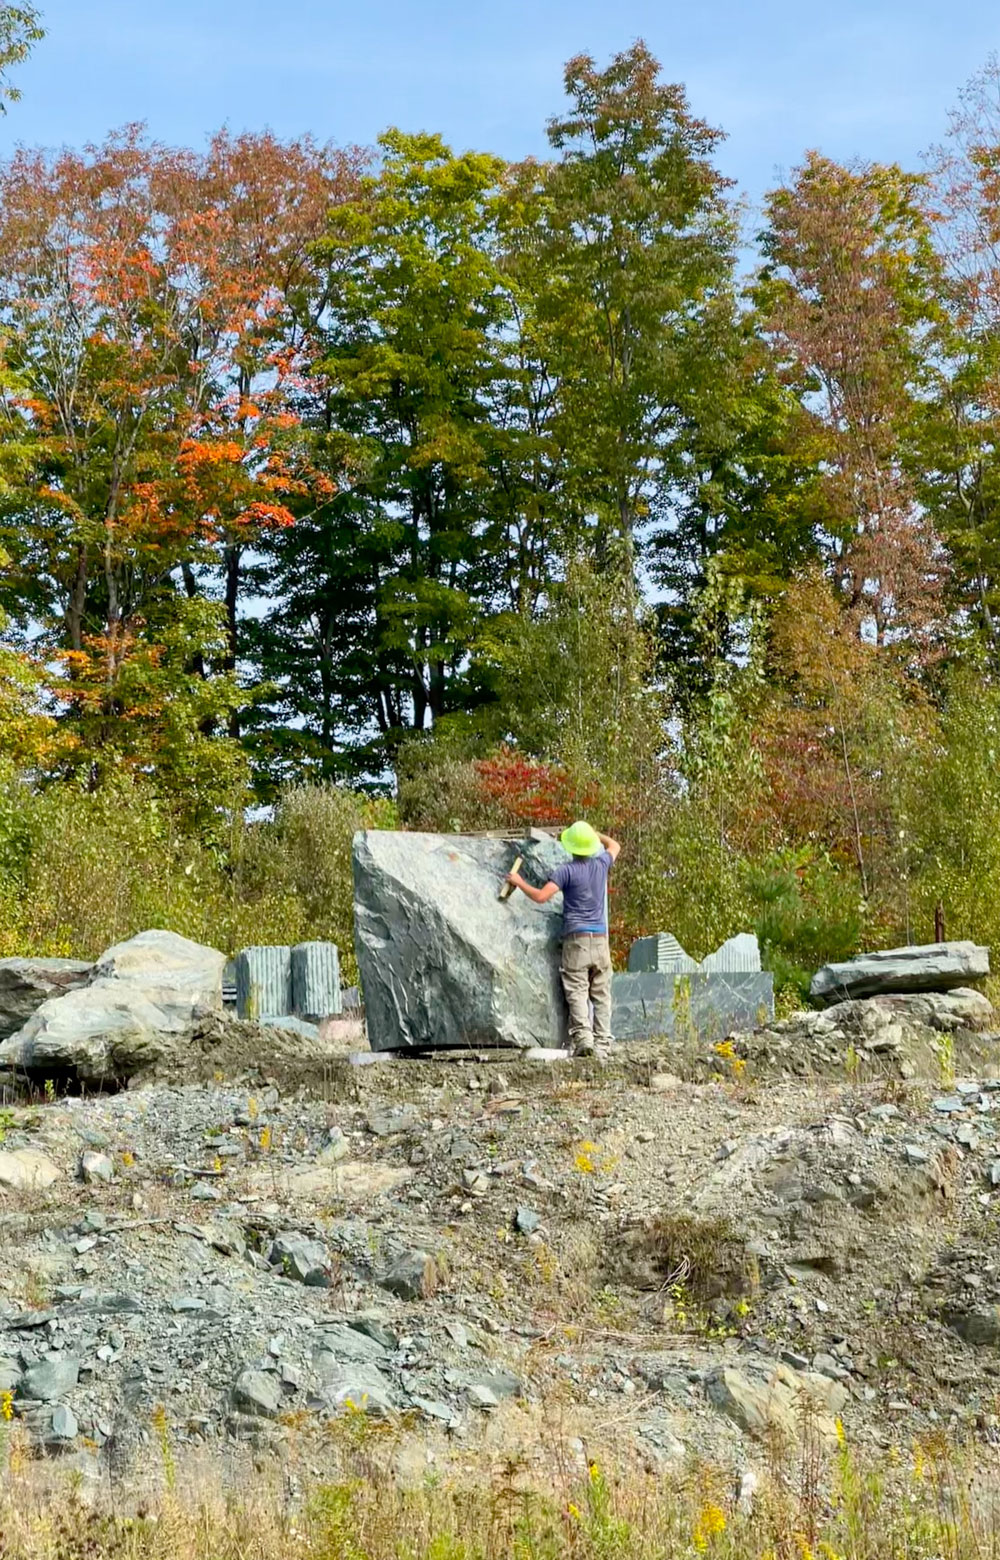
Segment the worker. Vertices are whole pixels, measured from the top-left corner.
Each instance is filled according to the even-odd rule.
[[[605,1058],[611,1045],[611,964],[607,919],[607,883],[609,871],[621,851],[619,842],[596,831],[589,823],[579,820],[561,833],[560,842],[573,859],[555,869],[542,889],[533,887],[516,870],[508,874],[508,881],[536,904],[545,904],[559,892],[564,894],[560,975],[569,1013],[569,1037],[574,1056]]]

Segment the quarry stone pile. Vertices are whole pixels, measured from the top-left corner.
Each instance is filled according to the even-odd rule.
[[[109,949],[95,965],[86,984],[42,1002],[25,1024],[0,1045],[0,1065],[48,1078],[69,1075],[92,1083],[128,1076],[156,1057],[165,1037],[180,1035],[199,1017],[222,1009],[222,979],[225,955],[171,932],[153,929]]]
[[[13,958],[0,959],[0,1041],[16,1032],[47,998],[61,995],[86,982],[93,969],[89,962],[57,958]]]

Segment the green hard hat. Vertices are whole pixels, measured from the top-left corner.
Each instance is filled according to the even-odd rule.
[[[560,842],[571,855],[590,857],[600,853],[602,846],[598,834],[587,821],[578,820],[561,833]]]

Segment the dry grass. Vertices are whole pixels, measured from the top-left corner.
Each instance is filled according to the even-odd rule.
[[[756,1265],[729,1220],[725,1217],[705,1218],[684,1214],[665,1214],[625,1231],[616,1247],[613,1258],[617,1277],[623,1277],[637,1287],[656,1288],[681,1283],[694,1301],[707,1302],[722,1296],[737,1298],[751,1292],[757,1285]]]
[[[830,1466],[819,1462],[805,1441],[794,1464],[769,1469],[750,1500],[724,1476],[700,1466],[670,1480],[636,1473],[616,1478],[593,1463],[586,1473],[571,1473],[556,1450],[545,1494],[527,1488],[515,1463],[491,1483],[428,1479],[422,1486],[405,1488],[390,1481],[367,1445],[368,1423],[360,1416],[344,1430],[345,1475],[341,1481],[294,1496],[264,1487],[228,1499],[175,1484],[155,1506],[127,1515],[86,1502],[64,1479],[60,1489],[42,1485],[29,1465],[10,1466],[0,1491],[0,1554],[7,1560],[276,1560],[557,1560],[692,1560],[705,1554],[720,1560],[981,1560],[1000,1552],[1000,1509],[986,1493],[975,1496],[971,1465],[942,1444],[926,1444],[877,1468],[857,1462],[845,1441]]]

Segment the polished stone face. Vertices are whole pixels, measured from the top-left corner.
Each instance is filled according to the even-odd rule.
[[[735,1029],[750,1029],[773,1016],[773,976],[767,972],[740,971],[691,973],[680,975],[655,970],[614,975],[612,987],[612,1030],[617,1041],[681,1036],[686,1029],[707,1042],[723,1039]]]

